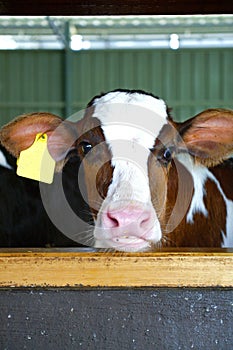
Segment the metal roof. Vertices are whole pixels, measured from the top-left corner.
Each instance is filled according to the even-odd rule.
[[[0,16],[0,49],[7,48],[7,41],[9,48],[42,48],[61,49],[65,47],[65,42],[73,38],[81,42],[76,45],[77,49],[100,48],[114,48],[114,43],[121,43],[123,48],[128,46],[132,48],[132,43],[143,47],[150,47],[150,43],[153,42],[155,47],[171,40],[171,35],[176,34],[179,38],[180,42],[184,46],[192,43],[196,45],[206,43],[222,46],[233,47],[233,15],[173,15],[167,16],[158,15],[154,16],[63,16],[28,16],[24,17],[18,16]],[[70,35],[67,35],[67,27]]]

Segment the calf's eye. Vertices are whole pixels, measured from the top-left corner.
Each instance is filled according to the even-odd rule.
[[[86,141],[82,141],[79,145],[80,148],[82,153],[85,155],[92,149],[92,145],[88,142]]]
[[[172,150],[171,152],[170,148],[169,148],[165,149],[165,150],[163,154],[163,157],[166,162],[170,162],[172,159]]]
[[[173,155],[173,149],[169,148],[165,148],[161,150],[160,151],[158,154],[157,158],[159,162],[165,166],[166,166],[172,161]]]

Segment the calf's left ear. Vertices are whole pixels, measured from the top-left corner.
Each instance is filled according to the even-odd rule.
[[[193,156],[195,160],[206,166],[214,166],[233,155],[233,111],[225,109],[207,109],[186,122],[182,123],[179,127],[179,132],[188,150],[189,154]]]
[[[0,141],[5,148],[14,156],[18,159],[20,152],[30,147],[33,143],[38,132],[42,134],[46,133],[48,137],[48,148],[49,152],[55,161],[57,162],[64,159],[67,153],[72,146],[73,140],[77,138],[75,128],[73,127],[73,123],[70,123],[53,114],[43,112],[39,113],[26,114],[18,117],[0,129]]]

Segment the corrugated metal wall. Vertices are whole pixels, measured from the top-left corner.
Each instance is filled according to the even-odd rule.
[[[208,107],[224,107],[233,108],[233,49],[217,49],[205,50],[201,49],[199,50],[151,50],[143,51],[135,50],[119,51],[79,52],[74,55],[74,70],[75,74],[73,91],[78,94],[74,97],[75,107],[81,108],[85,105],[86,101],[99,92],[120,87],[124,88],[143,89],[154,93],[165,99],[169,106],[173,107],[173,113],[177,119],[184,119]]]
[[[1,69],[0,74],[0,122],[3,124],[17,115],[28,112],[37,111],[48,111],[61,114],[64,106],[63,95],[62,62],[62,52],[58,51],[0,51],[0,65]]]
[[[173,108],[173,114],[177,120],[183,120],[208,107],[220,107],[233,108],[233,49],[206,49],[192,50],[186,49],[184,50],[124,50],[88,51],[72,52],[71,66],[68,70],[71,76],[72,94],[71,98],[73,102],[71,108],[73,112],[82,109],[91,98],[99,93],[120,87],[124,88],[143,89],[156,94],[165,99],[169,106]],[[60,51],[0,51],[0,123],[3,124],[19,114],[31,111],[47,110],[65,117],[65,100],[64,81],[65,67],[64,52]]]

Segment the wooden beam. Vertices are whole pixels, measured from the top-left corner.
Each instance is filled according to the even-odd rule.
[[[169,0],[165,1],[161,0],[107,0],[78,0],[74,1],[54,0],[35,0],[29,4],[27,1],[19,0],[0,0],[0,14],[3,15],[80,15],[134,15],[183,14],[215,14],[232,13],[233,7],[232,1],[224,0],[220,1],[216,0],[196,1],[198,0]]]
[[[200,251],[191,252],[187,251],[162,251],[154,253],[117,253],[66,251],[61,249],[53,251],[40,250],[36,251],[9,251],[2,249],[0,251],[0,288],[13,287],[68,287],[72,288],[89,287],[208,287],[233,287],[233,253],[227,250],[211,251],[204,252]]]

